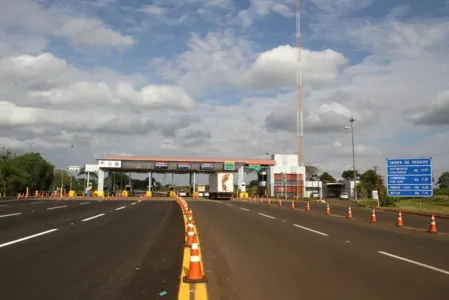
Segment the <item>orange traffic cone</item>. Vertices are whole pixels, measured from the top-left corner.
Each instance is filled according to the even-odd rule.
[[[306,209],[306,211],[310,211],[310,206],[309,202],[307,202]]]
[[[282,207],[282,202],[283,201],[279,200],[278,205],[280,207]]]
[[[189,222],[187,225],[187,237],[185,245],[187,247],[191,247],[195,233],[194,231],[193,224]]]
[[[295,205],[293,200],[291,203],[291,208],[294,209],[295,209]]]
[[[326,213],[326,215],[330,215],[330,209],[329,204],[327,204]]]
[[[432,214],[430,227],[428,231],[430,233],[437,233],[436,223],[435,220],[435,216]]]
[[[404,225],[403,226],[402,214],[400,210],[398,214],[397,225],[399,227],[403,227]]]
[[[350,206],[348,209],[347,219],[352,219],[352,211]]]
[[[190,283],[203,283],[207,282],[207,278],[203,275],[201,265],[198,243],[197,237],[195,235],[192,245],[191,249],[190,260],[189,271],[187,275],[183,277],[183,282]]]
[[[188,218],[187,224],[192,223],[190,224],[195,224],[195,223],[193,219],[193,215],[189,215]]]
[[[269,197],[268,202],[268,204],[271,205],[271,199]]]
[[[377,221],[375,211],[373,208],[371,218],[371,223],[376,223]]]

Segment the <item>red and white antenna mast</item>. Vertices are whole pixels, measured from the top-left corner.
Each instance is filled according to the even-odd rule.
[[[297,49],[298,53],[297,54],[297,131],[298,153],[298,163],[300,166],[304,166],[304,143],[303,120],[303,96],[302,87],[301,64],[301,55],[300,32],[300,0],[296,0],[296,27]]]

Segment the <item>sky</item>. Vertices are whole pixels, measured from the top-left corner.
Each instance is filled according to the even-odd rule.
[[[0,146],[39,152],[59,168],[90,163],[106,155],[127,155],[241,158],[265,158],[267,153],[293,153],[297,152],[296,131],[296,68],[297,62],[295,0],[1,0],[0,5]],[[301,66],[304,100],[305,163],[339,178],[343,170],[352,168],[351,133],[345,129],[351,116],[355,118],[355,147],[357,166],[361,171],[377,166],[384,172],[386,158],[433,156],[434,175],[449,169],[449,1],[443,0],[301,0]]]

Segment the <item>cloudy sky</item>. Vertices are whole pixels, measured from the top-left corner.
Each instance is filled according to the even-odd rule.
[[[265,157],[265,153],[292,153],[296,151],[296,79],[295,0],[0,0],[0,146],[39,151],[58,167],[87,163],[107,154],[166,156],[237,157],[248,158]],[[305,161],[339,177],[343,169],[351,167],[350,131],[344,129],[350,117],[355,117],[356,154],[358,166],[363,170],[376,166],[384,167],[385,157],[418,156],[434,156],[434,173],[449,169],[449,137],[449,0],[301,0],[301,31],[305,116]]]

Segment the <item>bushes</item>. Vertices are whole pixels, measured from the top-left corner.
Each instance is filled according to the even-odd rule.
[[[448,195],[449,197],[449,188],[441,188],[437,189],[434,189],[434,195]]]
[[[390,197],[385,195],[382,200],[382,206],[387,207],[397,207],[396,202],[400,201],[396,198]]]

